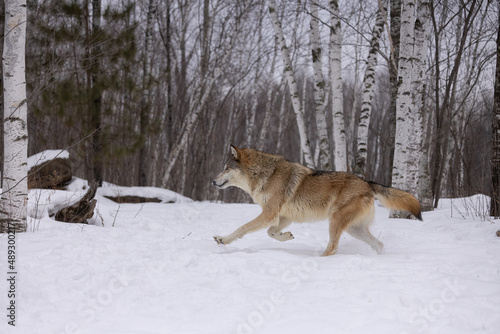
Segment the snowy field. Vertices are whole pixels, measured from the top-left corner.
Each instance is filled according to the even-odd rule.
[[[319,257],[328,241],[328,223],[292,224],[289,229],[296,239],[283,243],[270,238],[265,231],[254,233],[227,246],[217,245],[212,236],[227,234],[259,214],[260,208],[255,205],[194,202],[170,192],[151,188],[114,188],[117,193],[161,196],[165,203],[172,199],[178,203],[117,204],[103,197],[111,188],[99,189],[97,211],[90,225],[73,225],[53,221],[48,214],[64,199],[71,202],[83,194],[81,179],[71,185],[74,192],[51,191],[32,191],[30,195],[30,216],[28,233],[16,236],[18,277],[16,301],[17,309],[16,328],[6,325],[7,281],[2,279],[0,285],[3,312],[0,333],[50,334],[73,333],[181,333],[269,333],[454,333],[500,333],[500,238],[494,234],[500,227],[500,222],[462,215],[473,212],[473,206],[487,199],[478,196],[465,200],[443,200],[440,209],[423,215],[424,222],[405,220],[387,219],[388,211],[378,206],[372,231],[385,245],[383,254],[377,255],[365,244],[346,235],[342,236],[337,255],[325,258]],[[6,272],[6,235],[0,239],[1,271]]]

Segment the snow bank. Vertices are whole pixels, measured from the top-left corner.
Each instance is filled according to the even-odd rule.
[[[30,189],[28,197],[28,217],[36,219],[40,219],[47,216],[51,216],[55,214],[61,209],[72,205],[79,201],[85,194],[87,190],[67,191],[43,189]]]

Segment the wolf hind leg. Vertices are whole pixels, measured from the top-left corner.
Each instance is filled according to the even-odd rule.
[[[360,226],[350,226],[347,230],[348,233],[355,238],[359,240],[363,241],[368,244],[371,248],[377,252],[377,254],[381,254],[382,252],[383,247],[383,243],[381,242],[371,234],[368,228],[368,226],[364,225]]]
[[[291,224],[291,220],[287,219],[283,217],[279,217],[279,223],[277,226],[273,225],[269,228],[267,232],[270,237],[282,242],[294,239],[294,237],[291,232],[282,232],[280,231]]]
[[[369,230],[369,226],[374,219],[374,206],[365,214],[362,220],[351,225],[347,228],[347,232],[353,237],[366,243],[374,250],[379,254],[381,254],[383,247],[383,243],[381,242],[371,234]]]
[[[368,196],[360,196],[353,199],[347,204],[335,210],[330,219],[329,224],[329,242],[322,256],[328,256],[336,254],[340,237],[343,231],[347,229],[349,225],[363,222],[366,218],[371,217],[374,211],[373,202],[373,198]],[[367,210],[362,209],[368,207],[370,208]]]

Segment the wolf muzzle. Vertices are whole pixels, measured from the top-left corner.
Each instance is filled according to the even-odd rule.
[[[219,188],[223,187],[228,181],[226,181],[219,185],[214,179],[212,182],[212,186],[213,185]]]

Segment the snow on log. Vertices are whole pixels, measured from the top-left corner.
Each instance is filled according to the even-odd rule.
[[[105,182],[104,186],[98,189],[98,195],[105,197],[119,203],[144,203],[148,202],[167,203],[192,203],[193,200],[167,189],[152,187],[125,187],[107,184]]]

